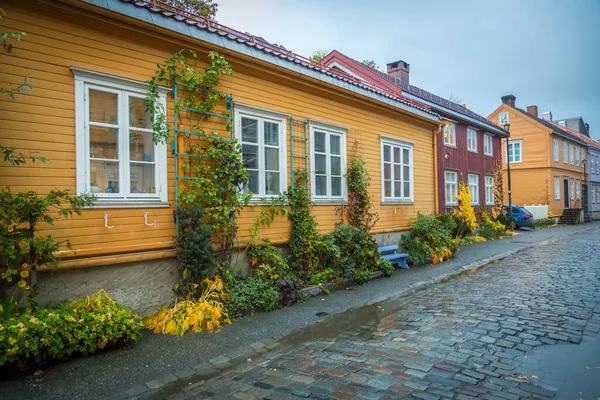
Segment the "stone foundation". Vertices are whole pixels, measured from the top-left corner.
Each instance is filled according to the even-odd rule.
[[[43,273],[37,275],[39,289],[37,299],[40,305],[70,299],[74,297],[81,297],[96,293],[103,288],[115,301],[130,308],[142,316],[154,313],[162,306],[166,305],[174,299],[175,295],[172,289],[173,285],[179,281],[179,275],[174,257],[168,259],[152,260],[130,263],[85,268]]]

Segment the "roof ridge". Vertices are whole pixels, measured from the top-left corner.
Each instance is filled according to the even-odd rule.
[[[529,113],[525,110],[517,107],[512,107],[529,117],[539,122],[556,131],[557,130],[563,134],[568,136],[572,139],[584,144],[588,144],[586,139],[594,140],[589,138],[585,135],[581,133],[562,126],[557,123],[553,121],[549,121]],[[600,149],[600,143],[599,146]]]

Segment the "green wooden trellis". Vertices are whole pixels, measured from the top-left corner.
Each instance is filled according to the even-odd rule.
[[[308,120],[301,120],[290,117],[289,123],[290,137],[290,156],[291,178],[291,187],[293,190],[295,183],[295,172],[306,171],[307,175],[307,179],[305,181],[306,190],[308,190],[308,176],[309,172],[308,155]],[[302,129],[300,134],[294,134],[294,124],[302,124]],[[296,159],[302,159],[304,164],[304,169],[296,168]],[[300,147],[300,152],[294,147]]]
[[[182,135],[185,137],[192,137],[220,140],[230,143],[234,141],[233,118],[233,95],[229,95],[213,91],[200,89],[207,92],[217,93],[225,102],[228,112],[225,114],[204,111],[187,107],[178,103],[178,87],[187,88],[187,84],[176,82],[173,86],[171,94],[174,100],[173,135],[173,141],[171,144],[171,149],[174,157],[175,175],[175,189],[176,207],[178,207],[180,202],[180,180],[184,181],[189,180],[198,180],[199,178],[185,175],[180,172],[184,169],[179,165],[182,160],[191,158],[202,159],[203,157],[198,155],[185,152],[185,148],[179,148],[179,139]],[[180,129],[178,127],[178,114],[179,110],[184,110],[194,114],[210,116],[226,120],[227,122],[227,129],[229,133],[229,139],[203,133]],[[178,235],[178,225],[176,220],[177,233]]]

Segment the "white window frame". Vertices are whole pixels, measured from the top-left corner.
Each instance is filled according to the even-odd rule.
[[[129,112],[128,101],[129,97],[146,98],[150,89],[147,83],[98,72],[77,68],[72,68],[75,80],[75,117],[76,139],[76,173],[77,193],[91,193],[90,170],[89,89],[118,94],[119,132],[118,146],[119,150],[119,187],[120,193],[95,193],[97,197],[95,207],[103,207],[168,206],[167,165],[167,156],[166,143],[154,144],[155,193],[130,193],[130,187],[131,173],[129,147]],[[166,96],[168,88],[159,87],[159,102],[162,106],[162,110],[166,111]],[[137,131],[151,133],[152,129],[134,128]],[[97,126],[102,123],[91,122]]]
[[[452,124],[444,126],[443,135],[444,133],[444,146],[456,148],[457,147],[456,142],[456,124],[452,123]]]
[[[600,173],[600,157],[598,156],[596,156],[595,159],[596,160],[595,163],[596,169],[595,173],[598,174]]]
[[[570,144],[569,147],[569,160],[571,165],[574,165],[574,153],[575,153],[574,149],[574,145],[572,144]]]
[[[576,200],[581,200],[581,187],[580,180],[576,180]]]
[[[380,157],[381,179],[381,195],[382,203],[414,203],[414,155],[413,150],[414,144],[412,143],[393,138],[380,136]],[[392,196],[388,198],[385,194],[385,163],[390,163],[385,161],[384,154],[384,146],[391,146],[390,155],[393,160],[393,148],[396,147],[400,149],[400,153],[403,154],[403,150],[407,149],[409,152],[409,162],[410,196],[404,196],[400,197],[394,196],[394,189],[393,184],[395,180],[393,162],[391,167],[392,179]],[[400,169],[401,175],[400,184],[403,192],[405,180],[403,179],[404,171],[404,164],[401,162]],[[403,160],[403,155],[401,160]]]
[[[310,154],[311,176],[311,192],[313,201],[318,202],[332,202],[347,201],[346,168],[346,129],[320,122],[310,121]],[[316,195],[315,172],[315,160],[314,137],[315,131],[324,132],[326,136],[326,165],[327,195]],[[330,139],[331,135],[340,136],[341,176],[341,196],[331,196],[331,164]]]
[[[509,124],[510,122],[509,112],[500,112],[498,115],[499,125],[502,126],[506,124]]]
[[[278,123],[280,127],[279,136],[279,168],[279,188],[281,193],[287,190],[287,134],[287,123],[288,115],[269,110],[242,104],[234,103],[234,128],[235,136],[241,146],[243,145],[242,136],[242,117],[254,119],[259,121],[257,132],[258,139],[258,143],[246,143],[252,145],[258,145],[259,149],[258,159],[259,181],[258,185],[259,189],[259,193],[253,193],[251,201],[255,202],[276,197],[280,194],[265,194],[266,190],[266,184],[265,179],[266,173],[264,159],[265,155],[264,132],[264,122]],[[271,145],[267,147],[277,147]]]
[[[568,143],[565,141],[563,141],[563,163],[568,164],[569,160],[568,149]]]
[[[560,177],[556,177],[555,175],[554,180],[554,196],[555,200],[560,200],[560,194],[561,190],[560,183]]]
[[[445,202],[446,206],[454,206],[458,205],[458,201],[456,197],[458,194],[459,183],[458,178],[458,171],[446,170],[444,172],[445,183],[444,187],[445,193],[444,192]],[[453,194],[450,201],[448,201],[448,185],[452,185],[454,187]],[[454,177],[454,179],[448,179],[449,175]]]
[[[485,199],[486,205],[494,205],[495,196],[494,195],[494,177],[491,175],[485,175],[484,180],[485,178]]]
[[[489,134],[484,134],[484,155],[489,156],[493,156],[493,136]]]
[[[575,146],[575,164],[576,166],[580,166],[580,156],[581,150],[579,146]]]
[[[511,140],[506,142],[505,151],[506,149],[506,157],[507,163],[509,160],[509,154],[508,150],[510,144],[513,148],[513,160],[510,160],[510,164],[521,163],[523,162],[523,148],[522,139],[518,139],[514,140]],[[519,146],[519,161],[515,161],[514,158],[514,148],[517,143]]]
[[[469,152],[478,153],[478,149],[477,136],[478,131],[474,128],[468,127],[467,130],[467,149]]]
[[[553,139],[554,160],[555,162],[559,162],[559,143],[558,139]]]
[[[469,173],[468,176],[468,183],[469,189],[471,193],[471,204],[474,205],[478,205],[479,203],[479,174],[475,173]],[[476,185],[471,184],[471,178],[474,177],[477,179]],[[476,190],[473,190],[472,186],[476,186]]]

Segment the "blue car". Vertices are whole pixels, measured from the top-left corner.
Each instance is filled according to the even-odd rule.
[[[513,219],[511,227],[512,229],[524,227],[528,227],[533,228],[534,224],[533,215],[526,209],[524,207],[513,205],[512,208],[512,213]],[[509,217],[508,206],[505,206],[505,212],[507,217]]]

